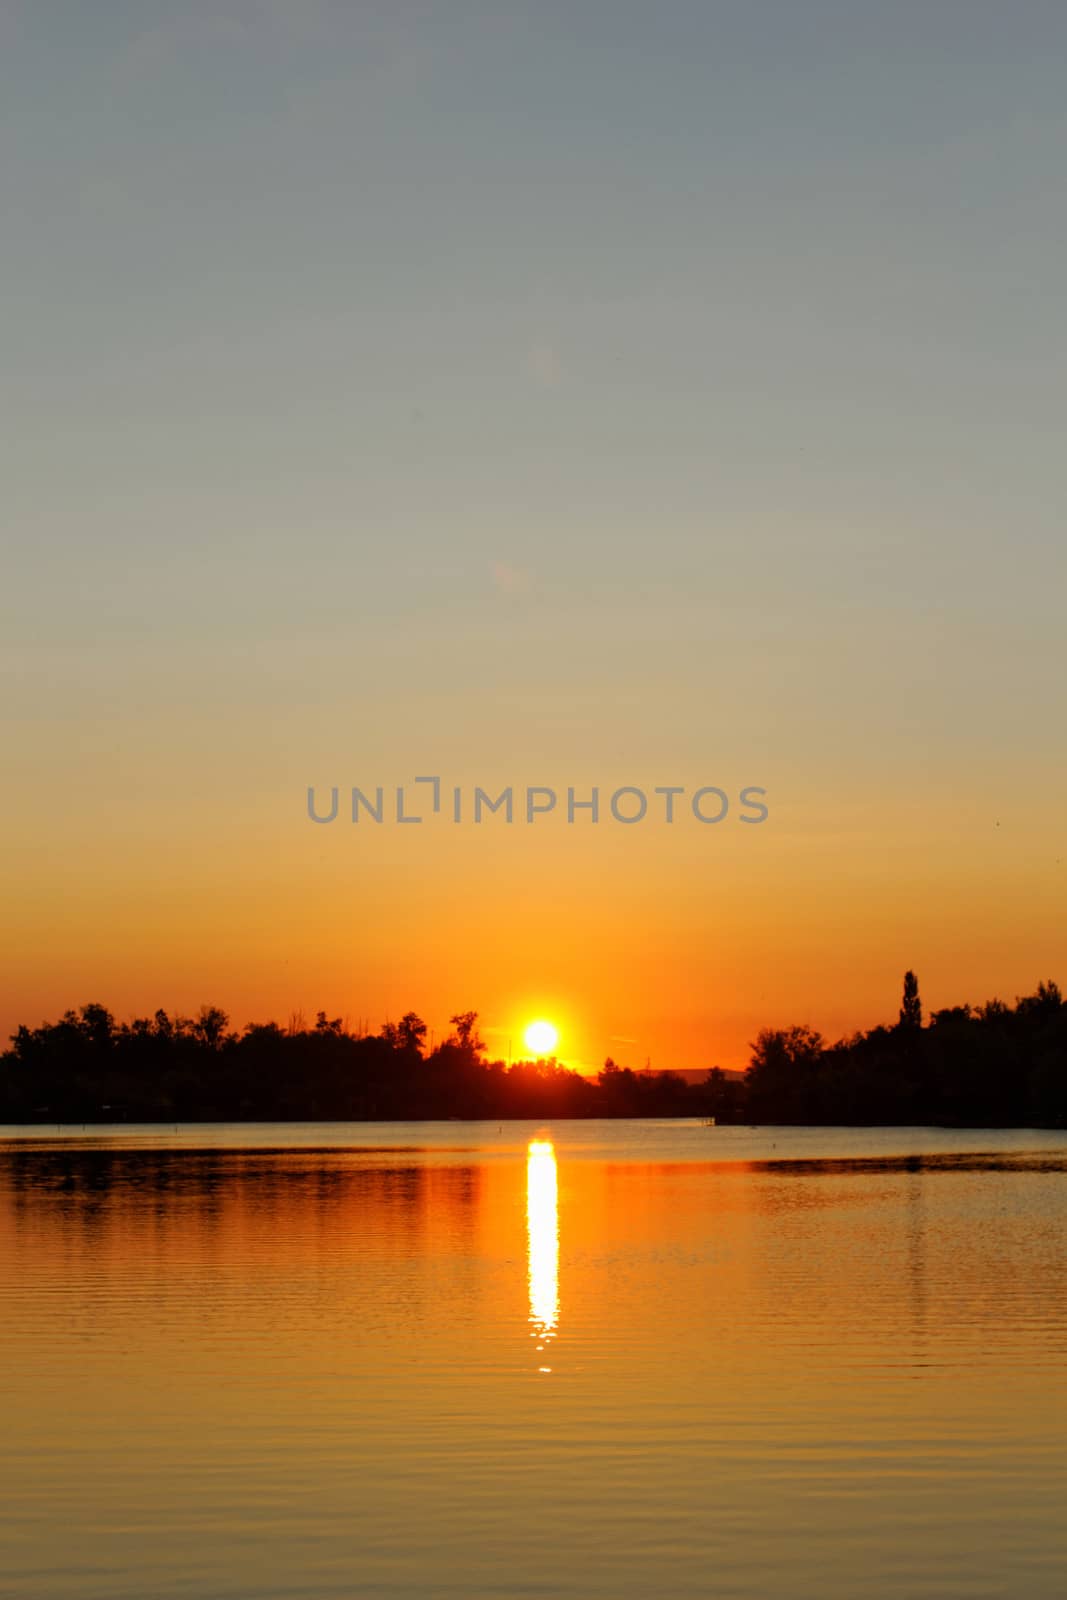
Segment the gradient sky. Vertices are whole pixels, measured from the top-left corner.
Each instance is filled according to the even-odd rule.
[[[218,1002],[238,1024],[303,1009],[377,1021],[413,1006],[439,1031],[456,1008],[478,1007],[495,1051],[533,1014],[560,1021],[567,1060],[738,1067],[758,1026],[806,1021],[832,1035],[895,1016],[903,967],[917,968],[928,1007],[1027,992],[1044,976],[1067,978],[1062,824],[1067,807],[1064,503],[1067,9],[1059,4],[940,3],[382,4],[18,0],[0,6],[0,146],[2,374],[0,636],[4,705],[0,1035],[91,999],[128,1014]],[[765,826],[315,828],[305,817],[306,785],[387,786],[437,771],[450,784],[765,785],[772,813]]]

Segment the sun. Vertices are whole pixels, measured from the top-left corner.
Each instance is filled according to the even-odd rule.
[[[539,1057],[550,1056],[555,1050],[559,1037],[558,1030],[551,1022],[542,1019],[531,1022],[526,1028],[524,1034],[524,1043],[527,1049]]]

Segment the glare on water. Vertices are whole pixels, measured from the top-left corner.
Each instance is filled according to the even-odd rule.
[[[529,1142],[527,1161],[527,1219],[530,1320],[535,1337],[542,1341],[539,1350],[555,1333],[559,1319],[559,1240],[557,1163],[553,1144],[550,1140],[536,1139]]]

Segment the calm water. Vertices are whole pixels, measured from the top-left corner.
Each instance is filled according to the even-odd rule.
[[[1061,1600],[1067,1588],[1067,1134],[908,1130],[709,1130],[690,1123],[560,1123],[547,1127],[453,1123],[184,1129],[0,1130],[0,1592],[25,1600],[413,1596],[735,1597]]]

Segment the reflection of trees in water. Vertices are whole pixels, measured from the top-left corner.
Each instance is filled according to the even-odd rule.
[[[230,1337],[237,1322],[253,1342],[266,1329],[316,1327],[350,1350],[371,1327],[396,1329],[434,1326],[447,1302],[452,1324],[475,1317],[486,1289],[475,1241],[486,1173],[475,1165],[420,1162],[407,1153],[359,1158],[351,1152],[91,1151],[81,1150],[0,1154],[0,1233],[9,1265],[29,1292],[48,1296],[61,1287],[65,1309],[86,1337],[131,1318],[140,1338],[166,1339],[169,1318],[186,1319],[193,1300],[202,1337]]]
[[[910,1294],[913,1363],[918,1367],[924,1363],[926,1348],[927,1287],[926,1282],[926,1215],[922,1161],[917,1158],[909,1166],[909,1177],[907,1181],[905,1221],[907,1241],[908,1278]]]
[[[368,1242],[432,1236],[440,1248],[471,1234],[485,1176],[474,1164],[430,1164],[378,1153],[369,1161],[350,1152],[148,1151],[69,1147],[27,1151],[12,1148],[0,1160],[0,1205],[9,1210],[18,1229],[31,1228],[38,1235],[79,1233],[99,1235],[120,1232],[129,1239],[141,1234],[206,1235],[224,1230],[259,1229],[264,1243],[278,1249],[297,1239],[304,1245],[356,1238]]]

